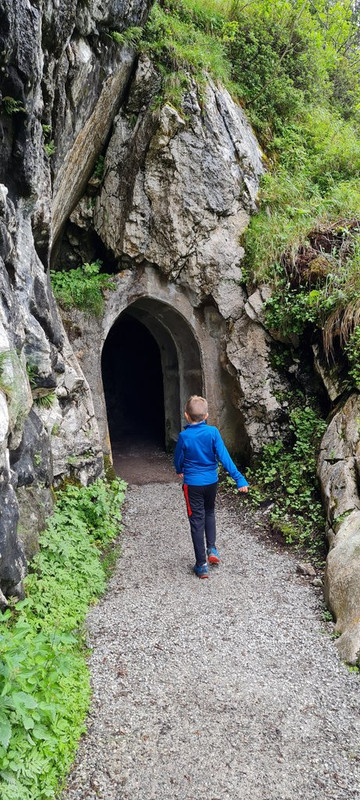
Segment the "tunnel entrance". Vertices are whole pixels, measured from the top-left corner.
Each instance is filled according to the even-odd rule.
[[[167,303],[148,297],[142,297],[131,304],[120,314],[111,327],[104,344],[101,363],[108,427],[113,455],[126,440],[155,444],[167,450],[173,450],[181,426],[185,401],[190,394],[202,394],[204,389],[200,350],[190,325],[180,313]]]
[[[102,371],[110,437],[113,446],[131,440],[139,440],[165,447],[165,423],[163,378],[160,349],[155,339],[146,326],[129,313],[124,312],[112,327],[104,346],[102,357]]]

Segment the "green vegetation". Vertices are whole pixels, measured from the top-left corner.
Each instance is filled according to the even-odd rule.
[[[33,389],[37,386],[38,372],[38,366],[31,361],[26,362],[26,369],[31,389]]]
[[[114,278],[105,273],[100,273],[102,262],[98,260],[92,263],[86,263],[77,268],[66,271],[62,270],[51,271],[50,273],[54,294],[60,305],[65,309],[76,308],[87,312],[88,314],[97,316],[102,313],[104,305],[103,291],[106,289],[115,289]]]
[[[2,104],[7,115],[11,116],[14,114],[21,112],[25,112],[26,110],[21,102],[10,96],[4,96],[2,99]]]
[[[163,76],[163,95],[157,100],[160,102],[167,101],[180,108],[184,93],[190,85],[190,76],[194,77],[199,87],[201,87],[207,74],[212,75],[231,87],[231,64],[226,55],[222,34],[224,22],[221,5],[216,3],[196,2],[191,3],[175,2],[167,3],[165,7],[155,2],[139,48],[149,54]],[[213,23],[203,25],[203,21],[208,19],[208,14],[213,15]]]
[[[35,399],[35,404],[41,407],[49,409],[54,403],[56,398],[56,394],[52,391],[40,396]]]
[[[99,156],[96,162],[92,176],[94,178],[98,180],[102,180],[104,173],[105,159],[103,155],[99,155]]]
[[[48,158],[50,158],[55,154],[56,150],[54,140],[50,140],[50,141],[44,144],[44,149]]]
[[[134,46],[138,45],[142,37],[143,33],[143,29],[139,27],[135,26],[131,26],[122,32],[112,31],[110,35],[113,40],[118,44],[122,46],[127,45]]]
[[[138,48],[149,53],[163,76],[163,95],[158,102],[166,100],[181,108],[182,99],[191,79],[198,84],[200,100],[205,76],[209,74],[224,84],[245,108],[265,151],[267,172],[262,181],[258,213],[253,216],[244,240],[246,255],[245,271],[250,288],[264,280],[274,287],[274,298],[269,305],[269,319],[273,325],[288,333],[302,334],[307,325],[326,330],[324,342],[327,356],[333,352],[332,343],[337,334],[339,317],[345,316],[340,346],[345,346],[355,327],[359,290],[358,254],[345,246],[348,231],[351,239],[358,235],[353,223],[360,219],[360,71],[360,30],[358,24],[358,4],[340,0],[254,0],[249,3],[232,0],[171,0],[155,3]],[[314,232],[331,230],[343,229],[343,241],[335,253],[325,247],[326,261],[325,271],[298,278],[293,261],[298,250],[307,247]],[[345,352],[352,366],[350,377],[354,378],[351,356],[353,340]],[[323,246],[320,242],[312,257],[323,254]],[[285,295],[285,308],[275,309]],[[351,303],[353,316],[345,313]]]
[[[121,516],[120,508],[124,497],[125,484],[118,480],[108,483],[98,480],[88,487],[69,486],[58,494],[55,510],[41,539],[41,550],[32,563],[32,570],[26,581],[26,600],[18,603],[3,615],[0,633],[0,793],[2,800],[49,800],[56,796],[74,756],[78,740],[84,729],[84,721],[90,698],[89,677],[86,662],[82,626],[89,606],[104,590],[107,565],[102,562],[101,549],[109,546],[119,533]]]
[[[269,502],[271,506],[269,517],[273,530],[281,535],[287,543],[305,548],[314,559],[324,559],[324,517],[321,503],[315,480],[316,468],[316,449],[327,425],[312,407],[295,406],[290,414],[291,443],[287,445],[280,441],[264,446],[261,458],[256,470],[249,474],[249,480],[251,487],[251,498],[257,503]]]
[[[350,366],[349,370],[349,374],[353,380],[354,384],[360,389],[360,326],[356,324],[345,346],[345,351],[349,361]]]

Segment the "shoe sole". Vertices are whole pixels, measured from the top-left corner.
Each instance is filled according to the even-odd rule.
[[[208,559],[208,563],[213,565],[221,563],[220,562],[220,558],[214,555],[210,555]]]
[[[194,569],[193,571],[196,577],[198,577],[200,579],[207,579],[209,578],[209,574],[208,573],[202,574],[198,574]]]

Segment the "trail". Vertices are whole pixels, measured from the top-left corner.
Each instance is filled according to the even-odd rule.
[[[124,517],[123,552],[104,598],[88,617],[88,629],[92,652],[90,660],[94,697],[87,730],[62,800],[246,800],[351,800],[360,797],[359,675],[351,674],[341,662],[324,623],[321,592],[296,573],[296,558],[290,553],[276,550],[263,540],[261,516],[240,505],[232,508],[225,500],[218,503],[218,544],[223,561],[207,581],[198,580],[191,572],[193,561],[187,519],[178,482],[129,487]]]

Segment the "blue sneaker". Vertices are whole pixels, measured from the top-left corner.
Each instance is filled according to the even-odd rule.
[[[194,573],[199,577],[199,578],[204,579],[209,577],[208,565],[207,564],[201,565],[196,564],[193,568]]]
[[[218,552],[216,548],[217,547],[212,547],[207,550],[208,562],[213,565],[215,564],[219,564],[221,560]]]

